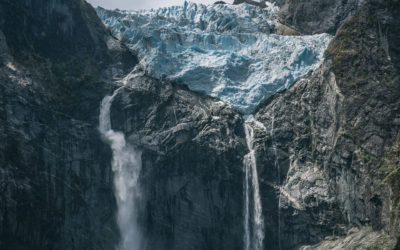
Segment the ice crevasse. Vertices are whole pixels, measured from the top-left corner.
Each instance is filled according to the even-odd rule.
[[[142,68],[150,75],[157,78],[170,80],[187,85],[191,90],[199,91],[211,96],[219,98],[236,109],[246,114],[250,113],[264,100],[278,91],[287,88],[303,75],[319,67],[324,57],[324,52],[332,38],[329,34],[321,34],[309,36],[280,36],[272,33],[279,10],[278,6],[268,3],[264,9],[244,3],[239,5],[221,4],[205,5],[185,2],[183,6],[177,6],[146,10],[129,11],[97,9],[97,13],[105,25],[110,28],[112,34],[138,54]]]

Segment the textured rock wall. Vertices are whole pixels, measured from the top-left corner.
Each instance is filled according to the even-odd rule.
[[[282,7],[280,11],[279,18],[280,23],[292,28],[302,34],[309,34],[328,33],[334,35],[340,26],[346,19],[348,17],[354,14],[356,10],[365,0],[334,1],[330,0],[313,0],[309,1],[297,0],[288,0]]]
[[[111,155],[109,147],[101,141],[97,129],[100,100],[113,89],[106,82],[113,82],[136,63],[136,59],[98,26],[98,19],[91,16],[92,10],[83,2],[42,1],[35,6],[29,1],[19,3],[5,1],[0,4],[2,13],[7,13],[1,23],[1,63],[0,134],[2,141],[0,153],[0,187],[2,191],[0,211],[0,249],[113,249],[118,242],[119,235],[115,222],[115,202],[112,188]],[[147,249],[205,249],[239,249],[242,243],[242,157],[246,152],[243,136],[242,120],[239,114],[217,100],[199,95],[167,83],[162,84],[150,78],[142,77],[116,101],[113,110],[114,128],[130,135],[130,143],[137,145],[143,150],[143,197],[140,223],[148,243]],[[26,24],[16,23],[12,13],[24,20]],[[42,24],[44,33],[37,32]],[[76,32],[72,34],[64,26]],[[72,40],[79,36],[78,41]]]
[[[68,59],[72,56],[76,56],[80,52],[87,56],[86,52],[93,52],[92,56],[98,59],[104,59],[106,48],[104,41],[107,32],[96,16],[95,12],[91,6],[84,1],[80,0],[69,1],[65,0],[39,0],[35,1],[25,0],[18,1],[2,0],[0,4],[0,8],[2,15],[2,19],[1,23],[3,32],[9,40],[14,42],[9,44],[12,54],[18,57],[28,57],[30,53],[35,52],[43,57],[54,59],[63,60]]]
[[[233,4],[237,4],[246,3],[258,6],[264,7],[265,5],[265,1],[263,0],[259,1],[247,0],[234,0],[233,3]],[[287,1],[285,0],[271,0],[267,2],[269,2],[273,3],[278,6],[280,7],[281,6]]]
[[[393,237],[397,236],[398,228],[398,189],[391,178],[399,172],[394,162],[383,164],[389,153],[393,151],[399,131],[399,101],[400,89],[398,83],[399,73],[397,69],[399,33],[396,17],[399,10],[397,1],[371,1],[359,10],[357,14],[345,23],[336,36],[327,51],[327,59],[320,69],[302,79],[286,92],[277,95],[257,111],[255,117],[266,126],[267,132],[259,131],[259,162],[264,162],[260,171],[263,179],[273,182],[272,176],[277,176],[280,169],[280,179],[274,183],[282,185],[280,206],[281,214],[281,238],[285,247],[290,248],[305,242],[316,242],[325,238],[345,234],[350,227],[372,226],[375,231],[383,229]],[[277,154],[271,149],[274,144],[278,147]],[[278,159],[278,164],[274,164],[274,159]]]
[[[327,59],[321,68],[306,76],[287,91],[277,94],[257,110],[255,116],[266,128],[255,127],[255,141],[266,230],[265,245],[268,249],[290,249],[310,244],[317,248],[392,247],[399,232],[399,129],[400,123],[399,54],[399,0],[371,0],[342,26],[327,52]],[[99,106],[102,98],[113,89],[108,83],[126,74],[138,60],[107,34],[90,7],[83,1],[31,1],[15,1],[1,0],[0,5],[0,214],[0,249],[114,249],[119,237],[115,221],[115,200],[112,192],[111,151],[102,141],[97,130]],[[147,242],[146,249],[242,249],[243,157],[247,152],[241,115],[218,100],[194,93],[181,86],[155,80],[140,74],[131,77],[127,85],[116,98],[111,113],[113,129],[124,132],[129,142],[141,149],[143,166],[141,176],[142,197],[139,202],[140,224]],[[318,14],[328,24],[308,25],[302,33],[315,33],[319,26],[334,34],[339,24]],[[330,9],[344,21],[348,7],[337,8],[336,2],[325,5]]]
[[[242,196],[243,192],[242,159],[247,150],[243,137],[243,121],[240,115],[219,100],[194,93],[182,87],[160,82],[144,76],[135,76],[128,81],[129,85],[115,99],[111,114],[113,128],[118,131],[123,131],[131,144],[137,145],[142,151],[142,170],[140,179],[142,194],[139,216],[146,242],[146,249],[241,249],[243,237],[242,214]]]
[[[112,76],[123,75],[126,68],[130,68],[138,61],[116,41],[112,39],[97,18],[94,10],[84,1],[5,1],[0,1],[0,185],[1,192],[0,215],[0,249],[112,249],[119,237],[114,218],[115,209],[110,164],[110,149],[101,142],[97,129],[99,105],[108,88],[104,81],[110,81]]]
[[[95,124],[85,121],[72,119],[56,109],[57,103],[52,102],[29,86],[21,85],[15,81],[20,78],[10,73],[10,69],[2,67],[0,71],[1,111],[0,125],[1,129],[0,184],[1,191],[0,222],[0,249],[87,249],[112,248],[118,236],[113,217],[115,205],[112,189],[112,180],[109,166],[110,154],[109,149],[100,142]]]

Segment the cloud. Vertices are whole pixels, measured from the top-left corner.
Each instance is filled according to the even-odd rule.
[[[85,0],[90,3],[95,7],[100,6],[107,9],[114,9],[116,8],[128,10],[156,8],[177,5],[182,5],[184,2],[184,0],[149,0],[145,1],[141,0]],[[192,0],[192,2],[207,4],[211,4],[218,0]],[[228,0],[225,2],[231,3],[233,0]]]

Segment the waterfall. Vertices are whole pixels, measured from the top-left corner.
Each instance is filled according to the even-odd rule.
[[[250,124],[251,119],[248,119],[244,126],[246,138],[246,142],[249,150],[249,152],[244,158],[243,162],[245,175],[244,180],[244,198],[245,202],[244,207],[244,244],[245,250],[263,250],[264,230],[264,224],[262,212],[262,209],[257,170],[254,145],[254,132],[253,128]],[[253,195],[253,209],[252,213],[250,213],[250,191]],[[252,225],[252,229],[250,232],[250,221]],[[251,184],[251,191],[250,188],[249,181]],[[252,237],[249,236],[252,232]],[[253,217],[251,221],[251,216]]]
[[[113,96],[106,96],[102,101],[100,109],[99,124],[99,129],[103,138],[110,146],[112,150],[112,170],[114,174],[114,186],[118,209],[117,212],[117,221],[121,236],[121,241],[117,250],[136,250],[140,249],[140,234],[137,223],[137,209],[135,205],[135,201],[139,196],[138,178],[141,168],[141,154],[142,153],[126,142],[125,137],[123,133],[112,130],[110,116],[110,108],[114,98],[122,87],[113,92]]]
[[[249,198],[249,191],[250,193],[249,186],[249,169],[248,165],[244,161],[244,165],[243,163],[245,175],[244,184],[244,201],[245,199],[244,208],[244,232],[245,230],[244,239],[244,249],[246,250],[250,250],[250,234],[249,221],[250,217],[249,210],[250,203]],[[244,159],[246,162],[246,158],[249,156],[247,154]]]

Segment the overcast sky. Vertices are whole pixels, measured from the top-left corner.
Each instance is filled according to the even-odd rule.
[[[128,10],[141,9],[148,9],[168,6],[177,5],[182,5],[184,2],[184,0],[85,0],[90,3],[95,7],[100,6],[109,9],[114,9],[116,8]],[[218,0],[190,0],[193,2],[207,4],[213,3]],[[233,0],[226,0],[225,2],[231,3]]]

